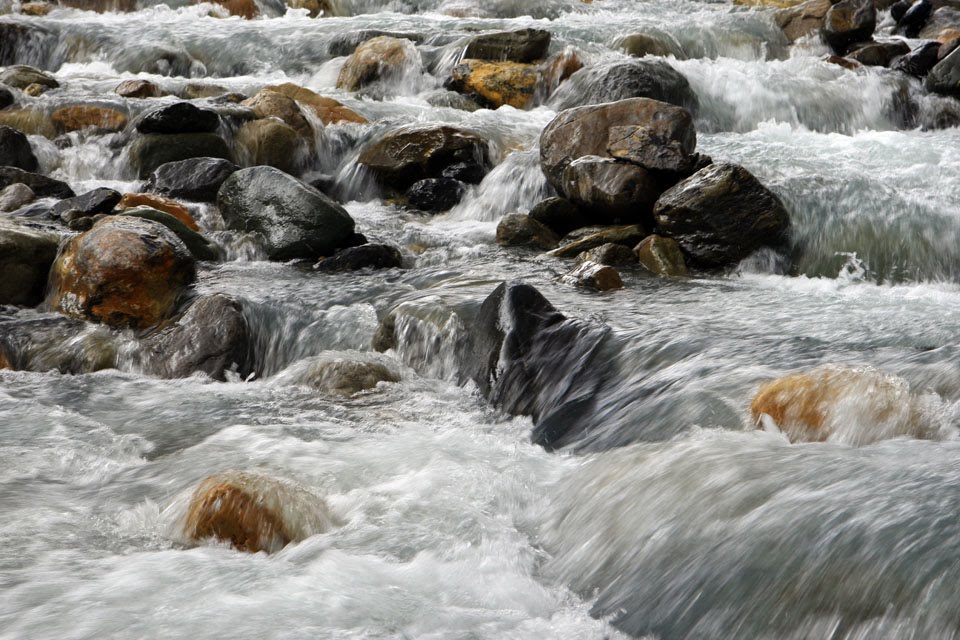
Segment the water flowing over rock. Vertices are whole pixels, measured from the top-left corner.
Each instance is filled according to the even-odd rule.
[[[75,106],[58,109],[51,114],[51,120],[59,133],[67,133],[80,130],[91,129],[114,132],[123,130],[126,126],[128,121],[126,114],[114,109],[94,106]]]
[[[312,259],[332,254],[354,232],[354,222],[347,212],[338,204],[314,188],[279,170],[269,167],[253,167],[235,172],[221,186],[217,200],[219,209],[228,227],[238,231],[258,233],[266,240],[268,256],[273,260]]]
[[[291,174],[296,173],[302,156],[305,151],[302,136],[294,129],[281,121],[271,118],[244,123],[237,133],[235,140],[239,149],[238,160],[247,165],[262,166],[269,166]]]
[[[654,213],[659,233],[675,239],[689,259],[703,267],[720,267],[736,263],[761,247],[780,247],[784,245],[790,224],[789,215],[780,200],[743,167],[722,162],[703,169],[665,192],[657,202]]]
[[[400,375],[389,360],[360,353],[348,355],[336,352],[322,354],[297,365],[277,376],[275,381],[279,383],[294,383],[311,387],[327,395],[346,398],[375,389],[381,383],[395,383],[400,381]]]
[[[171,134],[210,133],[216,131],[220,125],[220,119],[215,111],[199,108],[188,102],[179,102],[172,105],[163,107],[147,113],[137,121],[136,128],[140,133],[149,134]]]
[[[322,121],[324,125],[343,123],[351,123],[364,124],[368,122],[366,118],[334,99],[321,96],[310,90],[291,83],[285,83],[280,85],[269,86],[265,89],[287,96],[312,111],[314,115]]]
[[[637,256],[630,248],[625,245],[616,243],[607,243],[581,253],[576,257],[578,263],[591,262],[602,265],[613,266],[629,266],[637,263]]]
[[[585,67],[572,75],[551,98],[550,105],[559,110],[580,106],[620,101],[631,98],[648,98],[682,107],[694,113],[698,110],[699,102],[687,79],[666,62],[655,59],[641,59]]]
[[[402,267],[403,260],[401,252],[395,246],[382,244],[364,244],[356,247],[347,247],[336,252],[333,256],[320,260],[315,266],[316,270],[329,272],[354,271],[365,269],[379,269],[398,268]]]
[[[337,87],[349,91],[355,91],[379,82],[397,82],[408,76],[420,73],[420,56],[415,46],[409,40],[380,36],[360,44],[344,64],[337,81]]]
[[[91,320],[118,327],[146,328],[154,326],[169,317],[196,277],[194,260],[181,240],[164,226],[150,221],[120,216],[107,218],[86,232],[69,240],[61,249],[51,271],[47,305],[71,317]]]
[[[590,222],[588,218],[580,212],[578,208],[567,199],[556,197],[551,197],[537,203],[529,212],[529,216],[547,227],[556,234],[561,237],[576,229],[589,226]]]
[[[4,274],[0,281],[0,305],[16,305],[35,306],[42,301],[47,278],[62,236],[57,230],[48,226],[6,217],[0,217],[0,271]]]
[[[240,103],[251,108],[258,118],[276,118],[290,127],[300,136],[312,136],[314,132],[294,99],[282,93],[264,89],[251,98]]]
[[[101,325],[93,325],[61,316],[42,315],[37,317],[19,318],[0,318],[0,364],[6,363],[4,368],[25,371],[45,372],[52,371],[72,375],[90,373],[116,367],[122,345],[115,332]]]
[[[927,42],[918,46],[909,53],[905,55],[895,62],[892,67],[894,69],[918,78],[924,78],[929,72],[938,62],[938,53],[941,45],[937,42]]]
[[[240,168],[228,160],[220,158],[199,157],[178,161],[165,163],[157,167],[147,180],[147,188],[161,195],[203,202],[214,202],[221,185]]]
[[[519,63],[531,63],[546,57],[551,40],[550,32],[538,29],[520,29],[522,30],[487,33],[472,37],[464,50],[463,58],[473,58],[492,61],[507,61]]]
[[[0,126],[0,165],[11,166],[27,171],[36,171],[38,167],[38,162],[25,135],[19,131],[5,126]]]
[[[820,32],[823,28],[826,15],[833,5],[832,0],[808,0],[798,5],[778,11],[774,17],[775,21],[782,30],[788,41],[792,43],[806,36]]]

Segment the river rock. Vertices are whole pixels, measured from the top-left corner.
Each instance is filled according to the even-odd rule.
[[[536,65],[511,62],[493,62],[471,59],[465,59],[452,70],[451,76],[445,86],[450,89],[469,95],[486,107],[493,109],[506,105],[519,109],[529,108],[533,103],[539,80],[539,71]]]
[[[398,81],[412,72],[420,73],[421,69],[420,56],[415,46],[408,40],[384,36],[380,36],[360,44],[347,60],[340,73],[336,84],[337,88],[349,91],[356,91],[378,82],[391,81]]]
[[[641,225],[622,225],[620,226],[604,227],[571,241],[569,236],[564,238],[560,247],[551,251],[547,255],[560,258],[575,258],[580,254],[609,243],[622,244],[628,247],[633,247],[645,238],[649,234]]]
[[[37,135],[52,139],[57,137],[57,131],[49,116],[44,110],[39,108],[30,107],[22,109],[9,109],[0,111],[0,125],[8,126],[28,135]]]
[[[62,200],[53,206],[51,210],[51,215],[67,220],[71,218],[91,216],[101,213],[110,213],[121,200],[121,194],[110,188],[98,188],[75,197]]]
[[[802,38],[822,31],[826,14],[832,6],[831,0],[808,0],[799,5],[779,11],[774,14],[774,20],[781,29],[788,41],[792,43]]]
[[[320,271],[332,272],[355,271],[368,268],[375,269],[402,268],[402,254],[395,246],[383,244],[364,244],[359,246],[349,247],[339,250],[332,256],[321,260],[313,267]]]
[[[0,165],[11,166],[27,171],[37,171],[38,163],[26,136],[18,130],[5,126],[0,126]]]
[[[240,168],[226,159],[211,157],[198,157],[180,161],[166,163],[158,167],[151,175],[146,185],[147,189],[161,195],[201,202],[214,202],[222,183]]]
[[[244,378],[250,373],[250,338],[248,326],[240,304],[235,300],[223,294],[199,296],[176,321],[159,332],[143,339],[140,356],[143,360],[143,368],[147,373],[165,378],[182,378],[201,372],[217,380],[225,380],[226,372],[231,371]]]
[[[559,241],[559,237],[545,225],[528,215],[517,213],[504,215],[498,224],[496,231],[496,241],[499,246],[524,246],[547,250],[555,248]]]
[[[277,118],[290,127],[300,136],[311,138],[314,132],[294,99],[278,92],[265,89],[259,92],[253,97],[242,102],[241,104],[251,108],[258,118]]]
[[[18,183],[12,184],[0,190],[0,212],[13,212],[35,201],[37,197],[32,190],[27,185]]]
[[[328,51],[331,56],[348,56],[354,52],[359,45],[374,38],[384,36],[401,39],[406,39],[416,44],[421,44],[425,38],[422,34],[407,32],[397,32],[374,29],[363,29],[351,31],[337,32],[328,43]]]
[[[657,275],[673,277],[685,276],[689,275],[684,256],[679,244],[674,239],[656,235],[650,235],[638,244],[633,251],[640,264],[649,271]]]
[[[199,228],[189,211],[185,206],[174,200],[153,194],[139,193],[125,193],[115,208],[121,210],[141,207],[148,207],[169,214],[181,222],[190,230],[199,232]]]
[[[637,255],[627,245],[612,243],[608,243],[579,254],[576,258],[578,263],[591,262],[600,265],[612,266],[614,267],[635,265],[637,262]]]
[[[583,156],[570,163],[564,171],[562,193],[582,211],[589,215],[591,221],[612,224],[634,222],[650,223],[654,204],[662,191],[659,181],[647,170],[636,165],[596,156]]]
[[[821,34],[824,41],[840,55],[845,55],[853,44],[870,40],[876,27],[876,9],[873,0],[841,0],[832,6],[826,14]]]
[[[472,37],[469,41],[464,51],[463,58],[471,58],[494,61],[508,61],[520,63],[529,63],[546,58],[551,39],[551,33],[545,30],[528,28],[519,30],[487,33]]]
[[[36,68],[25,65],[14,65],[6,68],[0,72],[0,83],[18,89],[25,90],[29,85],[37,84],[47,88],[57,88],[60,86],[58,81],[51,75]]]
[[[71,198],[76,195],[67,183],[38,174],[25,171],[15,167],[0,166],[0,190],[14,184],[23,184],[29,187],[37,197]]]
[[[9,217],[3,215],[0,219],[0,271],[3,275],[0,279],[0,305],[18,305],[35,306],[43,300],[44,289],[51,266],[55,258],[62,234],[50,226]]]
[[[910,53],[910,48],[908,44],[901,40],[896,40],[887,42],[874,42],[859,46],[846,55],[847,57],[867,66],[872,66],[889,67],[894,58]]]
[[[188,249],[178,237],[163,225],[147,220],[121,216],[111,216],[99,222],[90,230],[69,240],[61,249],[51,271],[47,300],[48,305],[68,316],[100,322],[111,326],[141,329],[155,326],[173,313],[179,300],[196,279],[195,262]]]
[[[448,167],[462,162],[471,163],[485,167],[488,163],[488,142],[476,133],[446,125],[412,125],[393,130],[365,146],[361,151],[358,162],[372,171],[382,184],[400,190],[405,190],[416,181],[439,176]]]
[[[703,267],[719,267],[737,263],[754,251],[765,246],[779,247],[785,243],[790,223],[789,215],[780,200],[743,167],[730,163],[720,163],[708,166],[666,191],[655,204],[654,215],[659,233],[676,240],[690,260]]]
[[[960,97],[960,48],[957,48],[933,67],[928,74],[925,81],[925,88],[929,91],[940,94],[955,97]]]
[[[142,134],[171,134],[210,133],[216,131],[220,125],[220,118],[214,110],[199,108],[188,102],[178,102],[171,105],[162,107],[149,112],[140,118],[136,124],[136,129]]]
[[[307,108],[326,125],[344,123],[352,123],[365,124],[369,122],[366,118],[334,99],[321,96],[310,90],[291,83],[285,83],[280,85],[267,86],[266,89],[286,96],[296,101],[303,108]]]
[[[918,78],[924,78],[937,63],[939,50],[942,45],[938,42],[934,41],[929,41],[921,44],[895,62],[892,66],[893,69]]]
[[[13,93],[6,88],[0,87],[0,110],[6,109],[11,106],[15,103],[15,99]]]
[[[909,392],[909,384],[901,378],[870,368],[853,368],[842,366],[826,366],[806,372],[786,376],[763,384],[751,403],[752,422],[759,428],[778,429],[792,442],[820,442],[829,440],[854,445],[863,445],[894,437],[935,438],[938,432],[935,422],[925,414],[921,400]]]
[[[254,0],[214,0],[214,2],[225,9],[230,16],[234,16],[249,20],[256,18],[260,13],[259,7]]]
[[[420,180],[416,182],[407,190],[406,195],[410,205],[422,211],[437,213],[450,210],[459,203],[465,192],[465,185],[456,179],[444,177]]]
[[[633,59],[585,67],[575,73],[559,88],[549,102],[557,111],[579,106],[614,102],[632,98],[648,98],[682,107],[696,113],[699,103],[686,78],[667,63],[659,59]]]
[[[570,285],[600,291],[607,291],[623,288],[623,283],[619,273],[616,269],[610,266],[598,264],[588,260],[579,264],[569,272],[561,276],[561,282]]]
[[[185,133],[183,134],[152,134],[138,136],[129,147],[130,165],[141,179],[145,178],[162,165],[192,158],[220,158],[226,160],[231,160],[231,153],[223,138],[213,133]]]
[[[925,0],[921,0],[909,7],[903,15],[897,22],[897,30],[908,37],[914,38],[918,36],[930,18],[933,11],[933,7],[932,3]]]
[[[645,98],[634,98],[613,103],[587,106],[561,112],[544,129],[540,138],[540,156],[543,172],[553,187],[563,194],[565,189],[564,171],[573,160],[586,156],[612,157],[615,153],[622,159],[653,169],[681,170],[693,167],[696,133],[690,113],[676,106]]]
[[[640,58],[647,56],[664,57],[670,56],[681,57],[676,49],[663,39],[643,33],[639,33],[626,36],[617,42],[617,47],[629,55]]]
[[[177,218],[171,214],[146,206],[127,208],[118,215],[148,220],[161,224],[178,236],[196,260],[214,261],[220,259],[218,248],[199,233],[191,229]]]
[[[297,173],[304,151],[304,143],[300,134],[285,123],[271,118],[244,123],[236,135],[235,140],[241,152],[238,159],[245,160],[244,164],[255,166],[271,166],[287,173]]]
[[[307,362],[303,371],[297,371],[297,382],[314,388],[325,394],[345,398],[373,389],[381,382],[400,382],[400,377],[396,371],[385,363],[369,356],[358,355],[356,359],[342,357],[341,355],[332,353],[319,356]]]
[[[91,106],[75,106],[58,109],[52,113],[51,120],[59,134],[86,129],[92,129],[110,132],[122,131],[126,126],[128,120],[126,114],[114,109]]]
[[[239,231],[260,233],[266,241],[268,255],[272,260],[312,259],[330,255],[354,233],[354,221],[341,206],[314,188],[275,168],[263,166],[240,170],[229,177],[221,187],[217,200],[219,209],[228,228]]]
[[[152,82],[140,79],[132,79],[121,82],[113,91],[122,97],[140,99],[158,97],[162,95],[159,86]]]
[[[425,101],[431,106],[439,108],[447,108],[470,112],[474,112],[484,108],[477,101],[470,97],[456,92],[442,89],[425,94],[424,97]]]
[[[116,332],[106,327],[93,325],[58,315],[44,315],[22,318],[0,319],[0,361],[6,360],[7,368],[17,370],[42,372],[55,371],[68,375],[84,374],[117,367],[121,343]]]
[[[537,203],[529,212],[529,216],[547,227],[560,238],[572,231],[589,225],[590,221],[573,203],[566,199],[558,197],[551,197]]]
[[[236,471],[227,471],[206,478],[197,486],[189,500],[183,524],[183,536],[194,543],[209,539],[229,544],[239,551],[273,553],[291,543],[301,541],[313,535],[329,531],[338,525],[323,501],[305,488],[291,481],[281,480],[259,473]]]

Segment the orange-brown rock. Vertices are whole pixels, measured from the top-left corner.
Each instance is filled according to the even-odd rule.
[[[200,230],[186,206],[172,199],[153,194],[139,193],[126,193],[117,205],[117,209],[125,209],[146,206],[169,214],[177,219],[194,232]]]
[[[839,66],[849,70],[854,71],[861,69],[863,65],[856,61],[851,59],[835,55],[827,55],[822,58],[825,62]]]
[[[8,357],[4,352],[2,348],[0,348],[0,370],[8,369],[12,369],[14,368]]]
[[[20,12],[25,15],[35,16],[40,17],[48,15],[54,6],[46,2],[28,2],[21,5]]]
[[[51,120],[58,131],[62,133],[91,128],[115,132],[125,128],[128,121],[127,115],[114,109],[94,106],[73,106],[59,109],[53,112]]]
[[[259,14],[259,8],[254,0],[214,0],[215,3],[225,8],[231,16],[237,16],[246,19],[251,19],[256,18]]]
[[[561,277],[561,281],[566,284],[602,291],[607,291],[623,288],[623,283],[619,273],[615,268],[590,261],[584,261],[572,270]]]
[[[177,303],[196,278],[195,261],[185,244],[165,226],[148,220],[123,216],[111,216],[100,221],[90,230],[73,238],[62,246],[51,270],[47,301],[48,305],[68,316],[100,322],[112,326],[140,329],[154,326],[166,319],[175,311]]]
[[[808,372],[789,375],[763,384],[751,403],[752,421],[760,428],[777,427],[792,442],[817,442],[832,440],[853,444],[864,444],[895,436],[935,437],[937,428],[929,414],[925,411],[923,399],[911,394],[906,380],[871,368],[852,368],[840,366],[825,366]]]
[[[264,89],[282,94],[296,101],[302,107],[307,108],[326,125],[344,122],[366,124],[369,120],[334,99],[322,96],[310,90],[292,83],[286,83],[279,85],[268,86]]]
[[[123,97],[143,99],[144,98],[159,97],[162,93],[159,87],[154,83],[146,80],[138,79],[132,79],[121,82],[115,89],[115,93]]]
[[[551,56],[539,66],[542,88],[546,96],[552,93],[557,87],[574,73],[582,69],[584,65],[577,50],[571,47],[567,48]]]
[[[337,524],[329,514],[323,501],[295,483],[280,480],[261,474],[236,471],[227,471],[207,478],[200,483],[191,496],[184,523],[183,533],[188,540],[194,542],[211,539],[229,543],[238,550],[248,552],[275,552],[292,542],[300,541],[311,535],[327,531]]]
[[[257,117],[261,119],[273,117],[278,119],[293,129],[300,136],[312,138],[313,132],[312,128],[300,109],[295,100],[281,93],[265,89],[257,93],[254,97],[245,100],[240,104],[251,108]]]
[[[539,78],[537,65],[512,62],[494,62],[470,59],[465,59],[453,69],[451,77],[447,86],[451,89],[472,96],[483,104],[495,109],[507,105],[520,109],[524,109],[532,106]]]
[[[38,135],[53,139],[59,134],[50,117],[41,110],[27,109],[7,109],[0,111],[0,125],[9,126],[28,135]]]
[[[356,91],[379,80],[399,79],[411,68],[420,66],[419,54],[413,44],[409,40],[385,36],[378,36],[360,44],[349,57],[342,68],[337,81],[337,88]]]
[[[834,4],[829,0],[808,0],[801,4],[777,11],[774,15],[774,20],[791,43],[801,38],[818,32],[823,26],[826,14]]]
[[[941,31],[937,34],[936,40],[943,44],[949,43],[958,38],[960,38],[960,30],[951,28],[948,28]]]

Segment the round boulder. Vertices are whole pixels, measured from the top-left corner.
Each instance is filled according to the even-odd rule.
[[[210,157],[199,157],[167,163],[160,166],[151,174],[146,186],[149,190],[161,195],[188,200],[203,202],[214,202],[221,185],[234,173],[239,170],[238,166],[225,159]]]
[[[592,222],[618,224],[641,222],[649,225],[652,215],[653,206],[661,192],[660,183],[649,171],[636,165],[596,156],[585,156],[572,161],[563,172],[563,193],[573,203],[590,216]]]
[[[137,121],[136,128],[140,133],[149,134],[167,134],[210,133],[216,131],[220,125],[220,119],[217,113],[208,109],[202,109],[188,102],[180,102],[156,109],[147,113]]]
[[[44,288],[61,239],[61,234],[54,228],[20,219],[0,216],[0,272],[3,276],[0,280],[0,305],[24,305],[33,306],[42,302]]]
[[[613,62],[585,67],[575,73],[559,88],[551,99],[550,104],[559,110],[585,105],[613,102],[636,97],[650,98],[685,108],[693,112],[697,111],[699,103],[686,78],[669,64],[659,59],[647,58]]]
[[[406,192],[408,203],[412,206],[422,211],[437,213],[450,210],[459,203],[465,192],[465,185],[456,179],[444,177],[421,180],[413,184]]]
[[[22,132],[7,126],[0,126],[0,165],[16,167],[25,171],[36,171],[39,165],[27,138]]]
[[[527,246],[547,250],[555,248],[559,241],[558,236],[546,226],[528,215],[517,213],[505,215],[498,224],[496,231],[496,241],[499,246]]]
[[[378,82],[396,82],[413,73],[418,74],[422,72],[420,55],[413,43],[405,39],[386,36],[379,36],[366,41],[359,45],[346,61],[339,75],[336,86],[347,91],[356,91]]]

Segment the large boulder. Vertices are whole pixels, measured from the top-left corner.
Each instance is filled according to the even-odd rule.
[[[80,130],[89,129],[111,132],[121,131],[126,127],[128,119],[126,114],[118,110],[105,107],[89,106],[82,106],[62,107],[52,113],[51,120],[58,133],[67,133]]]
[[[237,550],[254,553],[262,551],[269,553],[278,551],[288,544],[301,541],[311,536],[329,531],[339,524],[330,513],[324,501],[299,484],[257,473],[237,471],[227,471],[205,478],[195,489],[189,499],[183,521],[182,535],[189,541],[196,543],[209,539],[229,544]]]
[[[780,247],[785,244],[790,223],[789,215],[778,197],[761,184],[752,174],[741,166],[730,163],[720,163],[708,166],[666,191],[655,204],[654,215],[659,233],[676,240],[688,258],[699,266],[709,268],[720,267],[736,263],[761,247]]]
[[[182,378],[200,372],[218,380],[224,380],[227,372],[234,372],[245,378],[250,372],[251,359],[249,330],[240,303],[222,294],[214,294],[200,297],[193,301],[185,313],[169,326],[143,340],[140,356],[143,360],[142,368],[148,373],[165,378]]]
[[[472,59],[465,59],[452,70],[451,75],[445,86],[450,89],[471,96],[481,105],[494,109],[507,105],[520,109],[530,108],[533,104],[539,80],[539,72],[536,65],[508,62],[494,62]]]
[[[781,29],[789,42],[793,43],[801,38],[822,31],[826,15],[833,5],[831,0],[808,0],[796,6],[784,9],[774,14],[774,20]]]
[[[240,168],[226,159],[210,157],[198,157],[184,160],[166,163],[158,167],[150,176],[146,186],[149,190],[161,195],[201,202],[214,202],[221,185]]]
[[[309,110],[326,125],[344,123],[352,123],[365,124],[369,121],[364,117],[336,100],[322,96],[310,90],[292,83],[285,83],[278,85],[268,86],[266,89],[286,96],[296,101],[301,107]]]
[[[558,237],[550,228],[528,215],[516,213],[504,216],[498,224],[496,231],[496,241],[499,246],[526,246],[546,250],[554,249],[560,241]]]
[[[695,162],[696,131],[690,113],[682,108],[647,98],[635,98],[612,103],[581,107],[560,112],[544,129],[540,138],[540,156],[542,169],[550,184],[561,193],[565,192],[564,171],[571,162],[585,156],[615,157],[648,169],[683,172],[693,167]]]
[[[43,300],[44,288],[62,236],[60,232],[49,226],[11,217],[0,217],[0,271],[3,275],[0,279],[0,305],[18,305],[35,306]]]
[[[469,41],[464,51],[463,57],[494,61],[509,61],[521,63],[531,63],[546,57],[551,39],[551,33],[545,30],[527,28],[521,30],[486,33],[472,37]]]
[[[926,0],[921,0],[909,7],[897,21],[897,30],[908,37],[916,38],[927,24],[933,12],[933,4]]]
[[[929,72],[925,81],[925,86],[929,91],[944,95],[955,97],[960,97],[960,48],[956,48],[948,55],[937,63]]]
[[[393,130],[365,146],[361,151],[358,162],[372,172],[382,184],[400,190],[405,190],[416,181],[439,176],[448,167],[463,162],[484,166],[488,163],[488,142],[476,133],[446,125],[412,125]]]
[[[341,206],[316,189],[275,168],[262,166],[240,170],[229,177],[221,187],[217,200],[219,209],[228,228],[239,231],[258,233],[265,239],[268,255],[272,260],[314,259],[331,254],[354,233],[354,221]]]
[[[16,167],[26,171],[36,171],[39,165],[26,136],[18,130],[5,126],[0,126],[0,165]]]
[[[220,119],[217,113],[209,109],[200,108],[188,102],[178,102],[171,105],[162,107],[149,112],[136,121],[136,127],[139,132],[145,134],[171,134],[210,133],[216,131],[220,125]]]
[[[238,130],[235,139],[238,149],[237,159],[243,164],[250,166],[271,166],[287,173],[296,173],[303,155],[304,145],[301,135],[290,126],[279,120],[271,118],[247,122]]]
[[[37,197],[71,198],[76,195],[67,183],[38,174],[25,171],[15,167],[0,166],[0,190],[14,184],[23,184],[29,187]]]
[[[84,217],[110,213],[120,201],[122,197],[120,193],[112,189],[106,188],[98,188],[75,197],[62,200],[53,206],[50,213],[54,216],[69,221],[69,217]]]
[[[611,102],[640,97],[649,98],[679,106],[694,112],[698,109],[699,102],[685,77],[666,62],[650,58],[625,60],[585,67],[575,73],[559,88],[551,99],[550,104],[558,110],[567,109],[578,106]]]
[[[53,308],[68,316],[95,321],[118,327],[146,328],[154,326],[172,315],[178,302],[196,279],[195,262],[188,249],[178,237],[163,225],[148,220],[113,216],[102,220],[89,231],[74,237],[61,248],[51,271],[47,302]]]
[[[283,122],[295,131],[298,136],[307,137],[312,137],[313,130],[297,103],[294,99],[280,92],[264,89],[251,98],[244,100],[241,104],[252,109],[257,118],[275,118]]]
[[[821,33],[822,39],[840,55],[845,55],[853,44],[870,40],[876,27],[876,11],[874,0],[841,0],[832,6],[826,14]]]
[[[50,89],[59,87],[59,82],[51,75],[39,69],[25,65],[14,65],[6,68],[0,72],[0,83],[14,88],[24,90],[33,85],[38,85]]]
[[[141,179],[147,177],[163,164],[194,158],[216,158],[231,160],[230,150],[222,137],[212,133],[185,133],[183,134],[151,134],[138,136],[128,148],[131,167]]]
[[[366,41],[359,45],[349,57],[342,68],[337,81],[337,88],[349,91],[355,91],[379,82],[398,82],[412,74],[418,75],[422,72],[420,55],[413,43],[406,39],[380,36]]]
[[[619,224],[634,222],[651,224],[653,206],[662,190],[659,180],[646,169],[636,165],[596,156],[584,156],[573,161],[564,169],[562,193],[582,211],[588,214],[593,222]]]
[[[6,213],[15,211],[36,200],[36,195],[31,188],[24,184],[16,183],[8,186],[0,190],[0,212]]]
[[[924,78],[937,63],[939,59],[938,55],[941,44],[935,41],[931,41],[920,44],[909,53],[903,56],[892,65],[893,69],[918,78]]]

